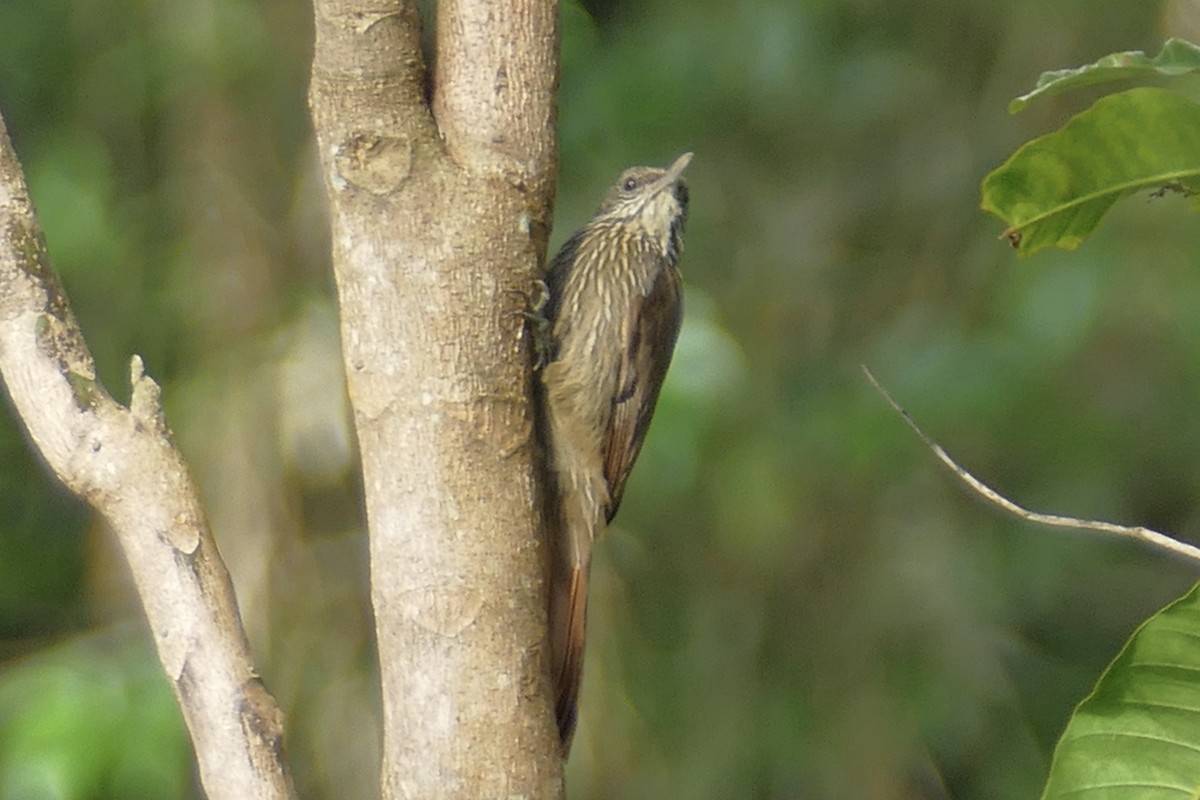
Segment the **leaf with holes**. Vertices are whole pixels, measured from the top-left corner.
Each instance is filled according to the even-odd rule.
[[[1137,630],[1085,700],[1078,706],[1057,746],[1042,800],[1135,800],[1200,797],[1200,583],[1186,595],[1149,619]]]
[[[1063,128],[1025,144],[1006,163],[984,178],[982,208],[1003,220],[1009,227],[1003,234],[1025,257],[1051,245],[1073,251],[1091,234],[1105,213],[1120,198],[1139,191],[1172,191],[1195,197],[1200,195],[1200,105],[1167,90],[1140,88],[1102,98],[1090,108],[1071,118]]]

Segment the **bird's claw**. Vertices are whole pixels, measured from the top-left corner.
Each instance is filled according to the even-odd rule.
[[[531,333],[534,358],[533,368],[536,373],[548,363],[551,350],[550,331],[551,324],[545,313],[550,297],[549,287],[545,281],[539,278],[534,280],[533,289],[527,297],[527,305],[523,312]]]

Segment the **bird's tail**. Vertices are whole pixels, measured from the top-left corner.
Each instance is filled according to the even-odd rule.
[[[584,657],[588,589],[593,542],[604,529],[608,490],[600,458],[600,446],[572,414],[562,413],[563,404],[548,401],[546,419],[551,456],[553,491],[547,496],[551,567],[549,614],[552,678],[554,682],[556,715],[564,758],[569,751],[575,728]]]
[[[569,752],[577,720],[577,705],[582,676],[586,631],[587,596],[590,565],[584,564],[566,566],[557,572],[552,590],[553,594],[550,612],[550,621],[552,636],[553,674],[555,681],[555,709],[563,755]]]

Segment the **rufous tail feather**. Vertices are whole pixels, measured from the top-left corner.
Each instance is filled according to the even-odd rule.
[[[581,683],[585,643],[588,580],[589,566],[569,567],[569,574],[553,589],[555,594],[551,611],[551,622],[553,634],[554,677],[556,682],[556,716],[564,755],[569,751],[576,725],[578,697]]]

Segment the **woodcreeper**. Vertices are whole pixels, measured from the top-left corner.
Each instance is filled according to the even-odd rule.
[[[607,193],[592,219],[566,241],[547,269],[540,349],[541,423],[552,485],[551,537],[554,550],[550,586],[550,631],[553,677],[556,683],[556,714],[565,753],[569,748],[575,726],[584,647],[588,581],[593,543],[615,516],[629,475],[643,443],[682,323],[682,283],[678,267],[688,207],[688,188],[681,175],[693,156],[687,152],[666,169],[636,167],[626,170]]]

